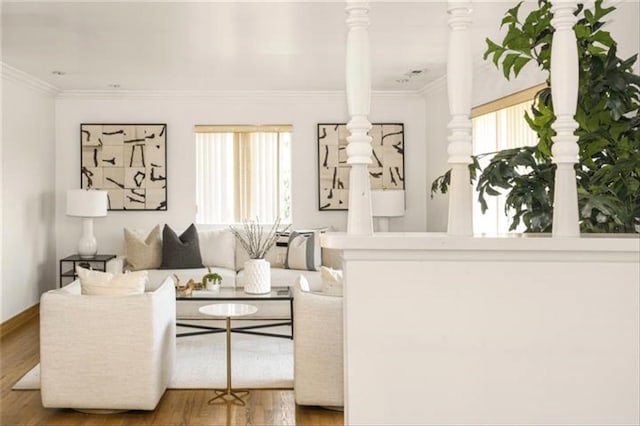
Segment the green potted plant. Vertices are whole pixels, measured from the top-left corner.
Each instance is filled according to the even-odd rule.
[[[575,13],[578,18],[575,28],[579,60],[579,85],[577,110],[575,118],[578,123],[579,162],[576,167],[581,232],[638,232],[640,227],[640,77],[632,72],[638,54],[624,60],[617,56],[617,45],[608,31],[604,31],[604,17],[614,11],[616,7],[602,8],[602,0],[597,0],[591,9],[579,4]],[[518,76],[523,67],[532,62],[548,74],[547,86],[536,94],[529,114],[524,117],[531,128],[537,133],[539,142],[536,146],[511,149],[475,156],[470,167],[472,179],[476,184],[483,213],[487,208],[485,196],[495,196],[506,191],[505,211],[513,214],[510,230],[514,230],[520,222],[524,223],[527,232],[549,232],[552,226],[555,165],[551,161],[552,138],[555,134],[551,126],[555,119],[551,95],[550,64],[553,29],[551,25],[552,14],[550,0],[539,0],[537,9],[531,11],[523,20],[519,16],[520,3],[506,12],[501,25],[507,27],[507,32],[501,44],[488,39],[485,59],[490,58],[507,79]],[[434,180],[431,193],[448,191],[450,171]],[[487,156],[491,157],[487,166],[481,169],[478,159]]]
[[[222,279],[221,275],[217,273],[212,272],[210,267],[207,267],[208,273],[203,276],[202,280],[202,284],[205,289],[211,291],[219,291],[221,285]]]

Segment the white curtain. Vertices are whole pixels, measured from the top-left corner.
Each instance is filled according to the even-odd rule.
[[[474,154],[481,154],[506,149],[527,146],[534,146],[537,142],[537,136],[528,125],[524,118],[525,112],[530,110],[532,101],[528,101],[473,118],[473,138]],[[477,201],[478,194],[474,187],[474,195],[473,210],[474,234],[501,234],[508,233],[511,221],[510,216],[505,214],[504,209],[506,195],[495,197],[485,197],[489,208],[483,215],[480,205]],[[483,168],[487,165],[490,159],[480,160]],[[512,232],[520,232],[525,228],[522,224],[519,228]]]
[[[279,215],[284,223],[290,222],[290,164],[281,164],[283,159],[290,161],[289,145],[291,133],[267,132],[239,132],[213,133],[196,133],[196,155],[197,159],[196,180],[197,224],[229,224],[238,223],[243,220],[259,218],[261,223],[273,223]],[[287,153],[282,155],[285,148]]]
[[[279,173],[279,191],[280,199],[279,213],[282,223],[288,224],[292,224],[292,217],[291,190],[292,186],[291,177],[292,158],[291,153],[291,132],[281,132],[279,135],[279,163],[278,167]]]
[[[474,155],[495,151],[498,131],[497,124],[497,113],[489,113],[473,119],[473,139]],[[474,185],[473,198],[473,223],[474,233],[497,234],[499,227],[499,213],[503,212],[499,208],[499,201],[497,197],[485,197],[489,208],[483,215],[480,204],[477,200],[479,197]],[[488,159],[481,159],[480,164],[482,168],[486,167]]]
[[[248,171],[252,177],[253,187],[251,191],[251,204],[252,208],[247,218],[259,218],[260,222],[265,223],[273,223],[279,215],[279,186],[278,165],[279,161],[278,148],[278,133],[251,133],[249,138],[251,157],[252,155],[251,167]]]
[[[196,201],[197,207],[196,222],[202,224],[228,224],[235,223],[234,206],[234,133],[196,133]]]

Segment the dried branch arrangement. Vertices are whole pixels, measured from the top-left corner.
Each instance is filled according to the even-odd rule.
[[[280,218],[278,217],[268,231],[259,223],[258,219],[254,220],[244,220],[241,227],[230,226],[231,231],[247,252],[251,259],[263,259],[271,248],[276,242],[279,236],[284,233],[289,229],[290,225],[286,225],[282,230],[279,230],[280,224]]]

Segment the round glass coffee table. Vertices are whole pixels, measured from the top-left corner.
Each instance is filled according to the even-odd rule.
[[[231,372],[231,318],[253,314],[257,312],[257,308],[253,305],[233,303],[224,303],[220,304],[212,304],[203,306],[198,309],[200,313],[207,315],[226,318],[226,345],[227,385],[226,389],[214,389],[216,396],[208,401],[209,404],[223,403],[230,402],[234,404],[244,406],[245,402],[242,400],[242,396],[246,396],[250,391],[235,391],[232,389]]]

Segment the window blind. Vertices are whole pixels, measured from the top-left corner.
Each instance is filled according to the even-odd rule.
[[[290,132],[281,132],[276,130],[291,129],[291,126],[279,125],[277,126],[265,126],[266,131],[247,131],[256,128],[262,130],[264,127],[244,126],[196,126],[196,199],[197,207],[196,222],[202,224],[231,224],[250,219],[258,219],[263,223],[273,223],[279,217],[283,223],[291,223],[290,195],[291,181],[290,154]]]
[[[531,99],[499,110],[478,116],[472,119],[473,129],[473,151],[474,155],[493,152],[500,150],[525,146],[533,146],[537,144],[537,135],[528,125],[524,118],[525,114],[531,107]],[[473,216],[474,228],[474,234],[501,234],[508,233],[511,221],[510,216],[505,210],[505,195],[486,197],[488,210],[483,214],[477,201],[478,193],[474,188]],[[486,166],[490,159],[485,157],[479,161],[482,168]],[[522,229],[522,223],[521,228],[514,231],[519,233]]]

